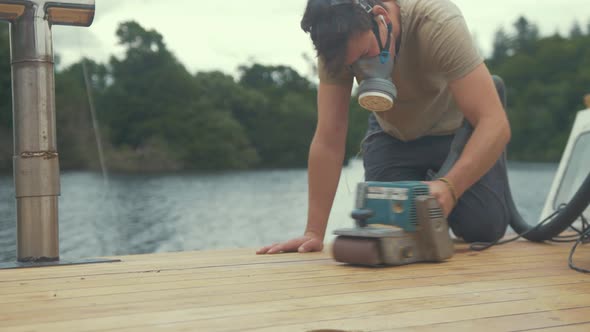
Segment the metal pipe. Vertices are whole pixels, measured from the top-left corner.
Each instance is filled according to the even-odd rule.
[[[56,133],[54,67],[51,25],[64,25],[91,26],[94,17],[95,7],[95,0],[0,0],[0,20],[11,23],[11,45],[14,139],[14,173],[17,207],[17,258],[19,262],[36,262],[59,261],[58,197],[60,193],[59,168]]]

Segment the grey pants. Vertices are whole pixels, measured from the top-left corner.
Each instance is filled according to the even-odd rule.
[[[463,127],[459,129],[455,135],[443,136],[429,136],[408,142],[401,141],[383,132],[372,113],[369,117],[369,128],[362,146],[366,181],[427,181],[446,175],[459,157],[472,131],[471,126],[465,121]],[[505,233],[510,220],[510,216],[506,199],[509,186],[507,182],[505,158],[504,154],[487,173],[461,196],[456,206],[451,213],[448,219],[450,227],[455,235],[461,237],[467,242],[492,242],[502,237]],[[504,104],[505,98],[503,84],[499,78],[493,77]]]

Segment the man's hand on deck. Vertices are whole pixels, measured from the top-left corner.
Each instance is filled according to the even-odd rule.
[[[258,250],[256,254],[274,254],[292,252],[298,252],[303,253],[323,251],[323,239],[311,233],[307,233],[307,234],[301,237],[297,238],[281,243],[279,243],[264,247]]]

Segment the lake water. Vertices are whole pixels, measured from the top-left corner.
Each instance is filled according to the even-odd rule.
[[[132,175],[110,175],[107,183],[100,174],[85,172],[64,173],[61,178],[62,192],[60,199],[60,249],[62,259],[88,258],[102,256],[228,248],[257,248],[263,245],[301,235],[305,227],[307,210],[307,174],[305,169],[292,170],[251,171],[208,174]],[[544,202],[557,168],[557,164],[521,163],[510,162],[509,175],[516,202],[524,218],[532,223],[539,219]],[[0,261],[14,261],[16,256],[16,223],[14,189],[12,176],[0,176]],[[356,183],[363,180],[363,170],[361,161],[353,161],[344,171],[330,218],[328,235],[336,228],[353,226],[349,214],[352,208]],[[334,239],[330,234],[327,241]]]

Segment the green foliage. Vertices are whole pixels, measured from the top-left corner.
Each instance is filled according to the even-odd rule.
[[[57,136],[58,150],[60,154],[60,166],[64,169],[77,169],[90,167],[97,153],[89,113],[89,103],[84,81],[82,64],[78,63],[66,69],[59,74],[59,78],[56,82],[56,105],[60,105],[56,108]],[[91,68],[97,65],[92,64]]]
[[[116,33],[126,53],[120,58],[112,57],[106,65],[85,59],[56,73],[56,91],[58,142],[62,167],[66,169],[98,169],[98,155],[90,109],[89,92],[93,97],[109,169],[116,171],[163,171],[306,167],[308,151],[316,126],[316,85],[290,67],[253,64],[240,67],[236,78],[219,71],[189,73],[168,48],[161,34],[132,21],[121,23]],[[544,161],[556,161],[561,155],[576,111],[582,108],[582,96],[590,91],[590,27],[574,22],[567,38],[559,35],[540,37],[537,26],[521,16],[513,25],[513,31],[499,29],[495,36],[493,53],[487,62],[492,72],[503,77],[508,86],[509,100],[508,110],[513,132],[510,153],[512,159]],[[9,33],[7,25],[1,25],[0,31],[0,170],[9,170],[12,162],[12,103],[11,98]],[[357,154],[366,129],[368,113],[360,107],[353,96],[350,103],[347,159]],[[85,70],[90,84],[90,89],[86,88]]]
[[[513,137],[509,149],[511,159],[534,161],[557,161],[561,156],[577,111],[584,108],[582,97],[590,91],[590,31],[584,35],[577,23],[573,24],[569,37],[563,37],[557,34],[549,37],[539,38],[537,27],[521,17],[516,23],[513,34],[508,34],[500,29],[496,35],[496,40],[492,58],[488,60],[492,72],[502,77],[506,81],[508,92],[508,113],[513,133]]]
[[[105,90],[99,104],[99,121],[108,128],[110,141],[114,148],[124,148],[138,151],[138,155],[142,155],[148,142],[158,142],[170,150],[164,161],[154,158],[146,162],[155,163],[169,163],[170,159],[188,169],[206,169],[247,168],[256,163],[257,157],[241,124],[234,118],[230,108],[224,102],[224,94],[230,93],[235,84],[232,79],[218,75],[219,81],[207,82],[215,87],[209,91],[204,91],[202,82],[191,75],[166,47],[160,34],[153,30],[147,31],[133,21],[122,24],[117,31],[120,41],[127,49],[125,58],[120,60],[113,57],[110,62],[110,78],[112,82]],[[215,84],[226,84],[216,89]]]
[[[268,67],[256,64],[249,67],[241,67],[239,83],[243,90],[255,92],[258,96],[258,106],[251,102],[249,106],[234,105],[235,116],[241,121],[260,156],[260,162],[263,167],[302,167],[306,165],[309,146],[314,133],[316,120],[315,109],[316,94],[315,89],[309,81],[290,68],[284,66]]]

